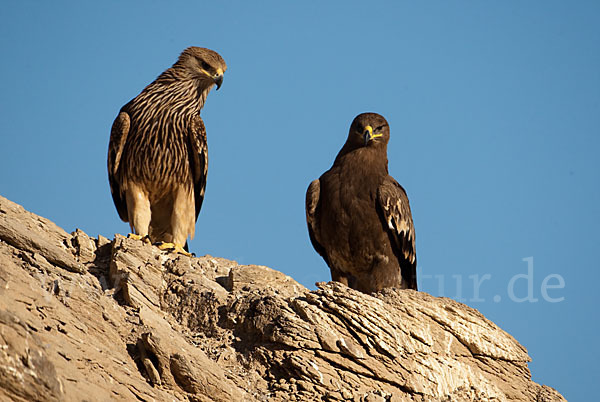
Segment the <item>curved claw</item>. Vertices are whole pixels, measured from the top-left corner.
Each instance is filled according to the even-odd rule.
[[[183,245],[172,243],[163,242],[159,244],[158,243],[157,247],[162,250],[170,251],[190,257],[194,256],[193,255],[185,250]]]
[[[144,243],[151,244],[151,242],[148,235],[144,236],[132,233],[130,233],[127,235],[127,239],[128,238],[136,240],[142,240]]]

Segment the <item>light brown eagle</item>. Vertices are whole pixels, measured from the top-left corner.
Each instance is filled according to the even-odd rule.
[[[331,271],[332,279],[364,292],[368,293],[391,287],[417,289],[416,272],[415,232],[408,198],[403,188],[388,173],[387,145],[390,137],[389,126],[384,117],[375,113],[364,113],[357,116],[351,125],[347,140],[335,159],[333,166],[318,179],[311,182],[306,195],[306,215],[310,239],[315,249],[324,259]]]
[[[208,158],[205,126],[200,116],[200,112],[210,91],[215,84],[219,90],[227,66],[222,57],[214,51],[198,47],[189,47],[183,51],[174,65],[165,71],[136,97],[122,107],[112,126],[108,152],[108,176],[113,200],[121,219],[129,223],[135,238],[161,243],[159,247],[185,253],[188,237],[194,238],[195,225],[205,192]]]

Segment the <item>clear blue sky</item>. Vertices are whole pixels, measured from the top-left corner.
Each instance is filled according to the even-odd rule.
[[[119,220],[111,199],[106,174],[106,154],[110,128],[119,108],[174,62],[185,46],[205,46],[220,52],[229,65],[221,90],[212,92],[202,113],[208,131],[210,163],[206,196],[191,249],[199,255],[208,254],[277,268],[309,287],[330,278],[329,270],[309,243],[304,214],[304,195],[309,182],[328,169],[345,139],[352,117],[364,111],[377,111],[389,120],[392,135],[389,147],[390,173],[407,189],[416,226],[420,290],[458,299],[476,308],[524,344],[533,360],[530,366],[534,380],[555,387],[571,401],[584,400],[599,376],[598,317],[600,194],[600,2],[599,1],[487,1],[371,2],[367,5],[350,2],[116,2],[5,2],[0,17],[1,81],[0,102],[0,194],[54,221],[68,231],[78,228],[93,236],[128,232],[128,225]],[[532,260],[531,299],[520,302],[528,293],[526,273]],[[472,275],[483,281],[476,295]]]

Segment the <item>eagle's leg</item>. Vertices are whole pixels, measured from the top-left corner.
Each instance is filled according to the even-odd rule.
[[[340,282],[346,286],[349,286],[349,283],[348,278],[345,274],[338,270],[331,267],[330,272],[331,270],[332,281]]]
[[[147,239],[148,235],[151,216],[150,202],[146,193],[142,190],[140,186],[134,183],[130,183],[130,185],[126,192],[126,199],[128,214],[128,218],[131,229],[134,234],[131,238]]]
[[[163,243],[163,249],[169,248],[178,253],[190,256],[192,255],[184,249],[186,241],[189,235],[193,238],[195,226],[195,209],[194,196],[191,187],[187,188],[187,186],[181,185],[176,191],[173,198],[173,205],[170,220],[171,243]]]
[[[400,268],[396,261],[389,261],[388,258],[376,258],[377,263],[375,265],[368,274],[361,278],[361,282],[362,288],[358,289],[368,294],[369,293],[379,291],[385,288],[392,288],[407,289],[406,281],[402,279]]]

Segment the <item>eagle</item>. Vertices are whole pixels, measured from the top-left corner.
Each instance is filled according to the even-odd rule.
[[[215,51],[199,47],[189,47],[182,52],[176,62],[151,83],[138,95],[122,107],[112,126],[108,150],[108,177],[113,200],[120,218],[129,223],[132,233],[130,237],[158,244],[160,248],[188,255],[186,239],[194,237],[195,225],[204,197],[208,164],[206,130],[200,115],[208,94],[215,85],[219,90],[227,67],[223,58]]]
[[[331,271],[332,280],[340,282],[354,289],[367,293],[375,292],[388,287],[417,290],[416,267],[415,231],[408,198],[404,189],[388,172],[387,146],[390,136],[389,125],[384,117],[375,113],[362,113],[352,121],[347,139],[334,161],[333,166],[318,179],[311,182],[306,193],[306,217],[309,235],[313,247],[324,259]]]

